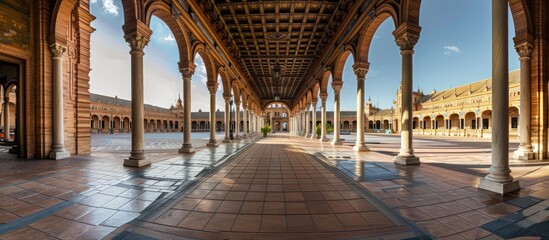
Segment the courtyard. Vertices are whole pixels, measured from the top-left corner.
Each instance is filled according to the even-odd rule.
[[[0,205],[0,239],[33,239],[44,238],[87,239],[198,238],[202,239],[241,238],[277,239],[314,237],[321,238],[357,238],[398,239],[418,237],[426,239],[448,237],[453,239],[504,238],[523,236],[548,237],[546,216],[549,179],[544,173],[549,167],[546,162],[529,162],[511,161],[512,176],[520,181],[521,191],[503,196],[477,189],[478,180],[486,174],[490,165],[490,139],[471,139],[426,136],[417,138],[415,142],[418,156],[422,158],[421,166],[399,166],[392,163],[400,145],[399,135],[367,134],[366,141],[371,152],[353,152],[351,146],[355,135],[343,135],[345,142],[342,146],[318,145],[318,140],[305,139],[282,133],[272,134],[266,138],[254,138],[222,145],[217,148],[205,148],[206,141],[197,140],[197,153],[181,155],[177,153],[180,133],[154,133],[145,135],[145,142],[151,156],[157,159],[150,167],[137,169],[122,166],[123,154],[119,151],[128,147],[129,137],[121,134],[93,135],[95,151],[89,156],[73,156],[69,159],[56,161],[37,160],[31,165],[9,157],[0,161],[2,167],[0,197],[3,201]],[[512,142],[510,152],[518,145]],[[110,145],[109,149],[101,148],[102,144]],[[173,142],[174,148],[170,148],[169,142]]]

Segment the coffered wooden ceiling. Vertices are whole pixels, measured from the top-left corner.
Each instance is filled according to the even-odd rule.
[[[238,61],[255,89],[262,99],[273,99],[277,95],[282,99],[289,99],[293,98],[302,84],[309,78],[313,68],[318,63],[318,59],[324,48],[334,34],[346,14],[346,10],[353,1],[319,1],[304,1],[280,0],[276,1],[238,0],[207,0],[205,4],[210,5],[217,14],[217,18],[209,18],[218,29],[222,27],[223,37],[234,58]],[[280,68],[280,78],[274,77],[278,64]]]

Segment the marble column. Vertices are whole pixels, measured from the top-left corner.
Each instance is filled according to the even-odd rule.
[[[508,57],[508,0],[492,0],[492,123],[492,161],[489,174],[480,180],[479,188],[498,193],[505,194],[520,189],[519,182],[513,180],[509,166],[509,118],[508,110],[509,106]]]
[[[531,113],[531,104],[530,106],[531,96],[530,71],[530,60],[533,46],[529,43],[524,43],[515,47],[520,57],[520,86],[519,129],[519,138],[520,142],[519,149],[514,152],[514,158],[521,160],[530,160],[534,159],[534,154],[531,143],[531,125],[530,121]]]
[[[334,90],[334,122],[333,126],[334,132],[334,138],[331,143],[333,145],[342,145],[342,142],[340,136],[340,94],[342,87],[343,82],[342,81],[335,83],[336,82],[331,83]]]
[[[234,102],[235,104],[235,133],[234,138],[235,140],[239,140],[241,139],[240,134],[240,103],[241,103],[239,99],[238,99]]]
[[[248,112],[246,104],[243,104],[243,133],[241,137],[243,139],[247,139],[248,137],[247,128],[248,130],[247,123],[248,119],[247,112]]]
[[[300,121],[301,130],[300,133],[301,131],[300,135],[302,136],[305,136],[306,134],[306,127],[305,123],[306,119],[305,111],[303,109],[300,113],[301,116]]]
[[[195,151],[192,145],[191,140],[191,130],[192,126],[191,113],[191,80],[194,73],[194,65],[187,68],[181,68],[180,71],[183,76],[183,106],[184,110],[183,117],[184,130],[183,135],[183,142],[182,147],[179,149],[179,153],[194,153]]]
[[[305,113],[305,129],[306,133],[305,134],[305,138],[309,138],[311,137],[310,126],[311,125],[310,122],[311,117],[310,110],[310,104],[307,104],[306,110]]]
[[[9,99],[8,94],[10,94],[6,92],[3,101],[4,101],[3,106],[4,109],[3,109],[4,135],[4,142],[10,141],[9,140],[9,134],[10,130],[9,127],[10,123],[9,118]]]
[[[208,147],[215,147],[219,146],[216,139],[216,93],[218,89],[218,84],[217,82],[214,84],[210,84],[208,85],[208,89],[210,93],[210,138],[208,143],[207,144]]]
[[[317,139],[316,127],[317,117],[317,113],[316,108],[317,102],[312,102],[312,130],[311,139]]]
[[[138,33],[134,33],[125,36],[126,41],[128,42],[131,49],[130,51],[131,59],[131,85],[132,107],[132,120],[134,123],[132,127],[132,149],[129,158],[124,160],[124,166],[140,167],[150,165],[151,161],[145,158],[144,153],[144,98],[143,75],[143,60],[144,54],[143,49],[148,44],[149,36],[142,35]]]
[[[412,116],[413,110],[413,89],[413,56],[414,52],[413,49],[418,40],[419,36],[409,33],[405,33],[397,37],[396,42],[399,47],[400,47],[402,59],[402,92],[401,103],[402,109],[401,122],[401,148],[399,153],[394,160],[396,164],[407,165],[415,165],[420,164],[419,158],[414,155],[414,151],[412,146],[413,140],[412,141],[413,131],[413,120]]]
[[[368,63],[356,63],[352,66],[357,77],[357,119],[357,134],[355,146],[354,145],[353,150],[358,151],[369,151],[368,147],[364,144],[364,89],[366,73],[367,73],[369,65]]]
[[[223,141],[223,143],[229,143],[231,142],[230,137],[230,96],[224,96],[225,104],[225,111],[224,115],[225,121],[225,137]]]
[[[331,140],[327,138],[326,126],[327,127],[326,105],[326,101],[328,96],[328,93],[326,92],[322,92],[320,93],[321,103],[321,135],[319,141],[322,142],[328,142]]]
[[[52,53],[53,77],[52,81],[53,115],[53,141],[49,157],[54,160],[67,158],[71,156],[66,150],[64,144],[64,106],[63,99],[64,101],[63,92],[63,53],[67,50],[65,46],[56,43],[51,45],[50,49]],[[9,139],[9,100],[8,96],[9,92],[5,91],[5,115],[4,117],[5,133],[4,140]]]

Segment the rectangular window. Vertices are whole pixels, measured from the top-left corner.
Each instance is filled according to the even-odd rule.
[[[460,119],[460,129],[464,129],[464,119]]]
[[[472,129],[476,129],[476,121],[474,118],[471,123],[471,127]]]
[[[482,119],[483,129],[489,129],[489,119]]]
[[[515,129],[518,128],[518,118],[516,117],[512,117],[511,120],[511,128]]]

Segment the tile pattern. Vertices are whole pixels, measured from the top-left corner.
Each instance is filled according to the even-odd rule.
[[[17,160],[1,160],[0,165],[5,167],[0,174],[0,239],[12,239],[43,238],[50,237],[68,239],[102,238],[116,229],[139,216],[156,202],[166,199],[190,185],[197,177],[225,161],[227,157],[247,145],[252,140],[244,140],[239,143],[225,144],[217,148],[204,148],[192,155],[164,154],[165,161],[157,162],[149,167],[139,169],[123,167],[121,159],[97,157],[93,156],[86,158],[76,156],[70,159],[55,161],[48,160],[28,162]],[[154,158],[158,153],[147,156]]]
[[[169,208],[159,212],[147,222],[133,223],[120,233],[119,237],[135,231],[134,227],[147,229],[145,235],[154,236],[160,233],[178,236],[191,237],[190,231],[204,239],[220,235],[230,238],[252,237],[257,238],[267,238],[271,237],[282,238],[309,237],[314,235],[328,237],[370,237],[397,234],[401,237],[416,237],[415,233],[373,205],[345,181],[339,178],[314,158],[289,144],[287,137],[278,137],[272,136],[259,142],[204,180]]]

